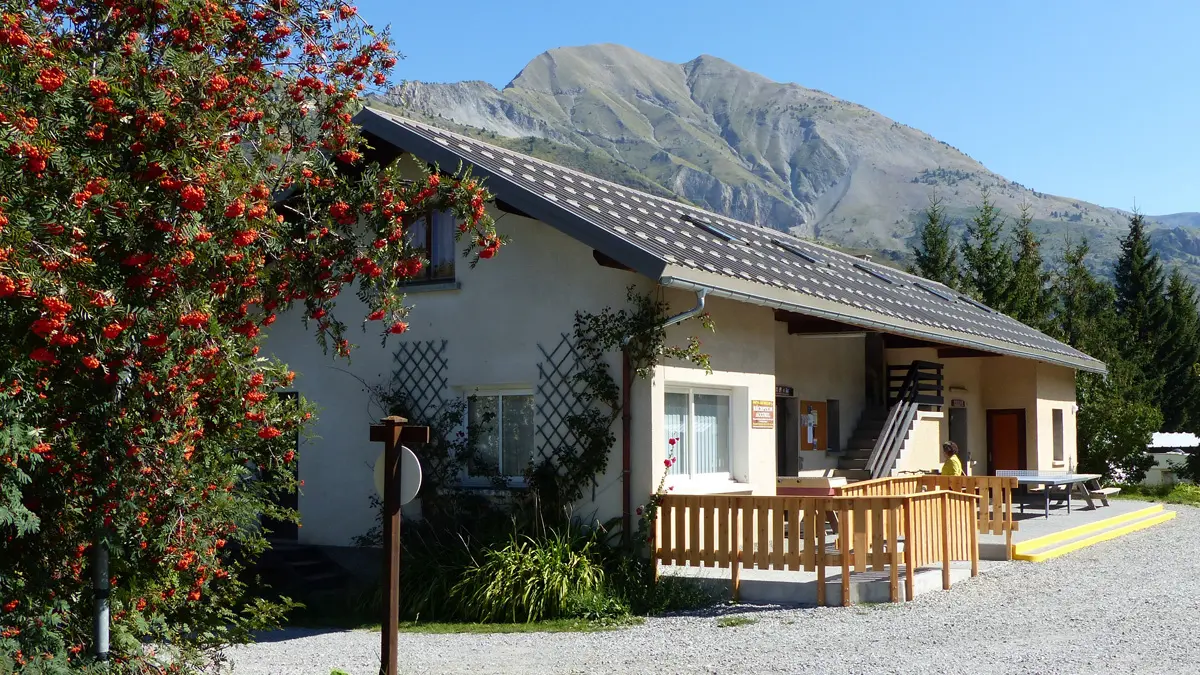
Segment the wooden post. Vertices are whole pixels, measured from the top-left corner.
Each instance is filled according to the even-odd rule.
[[[850,606],[851,574],[850,561],[851,555],[851,533],[858,527],[858,523],[854,523],[852,528],[848,528],[844,534],[839,536],[839,548],[841,556],[842,575],[841,606]],[[839,507],[840,514],[839,523],[851,522],[850,512],[843,502]]]
[[[912,509],[912,498],[906,498],[903,502],[903,511],[905,522],[905,537],[904,556],[906,577],[905,581],[906,601],[912,601],[914,597],[914,546],[915,532]]]
[[[888,500],[888,535],[887,539],[890,557],[890,572],[889,585],[891,602],[899,602],[899,580],[898,575],[901,558],[899,544],[900,538],[899,531],[900,509],[896,500]]]
[[[943,590],[949,590],[951,586],[950,514],[949,503],[950,494],[944,492],[941,496],[941,518],[942,522],[941,533],[941,544],[943,564]]]
[[[401,497],[398,482],[403,441],[418,443],[429,442],[429,427],[405,427],[406,418],[396,416],[381,419],[380,424],[370,426],[370,441],[384,443],[384,487],[382,520],[384,559],[383,595],[385,599],[384,616],[381,625],[381,675],[398,675],[398,620],[400,599],[401,529]]]

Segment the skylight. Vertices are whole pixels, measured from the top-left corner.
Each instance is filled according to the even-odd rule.
[[[914,282],[913,285],[933,295],[949,302],[953,302],[955,298],[933,287],[921,282]]]
[[[739,244],[745,244],[745,241],[712,223],[708,221],[699,219],[689,214],[684,214],[679,218],[686,222],[690,223],[714,236],[727,242]]]
[[[798,247],[792,244],[782,240],[773,238],[772,243],[795,256],[812,264],[819,264],[821,261],[814,256],[804,251]]]
[[[976,308],[986,312],[991,313],[993,310],[969,297],[964,295],[960,295],[958,299]]]
[[[853,263],[853,267],[889,284],[898,284],[896,280],[891,278],[872,268],[860,263]]]

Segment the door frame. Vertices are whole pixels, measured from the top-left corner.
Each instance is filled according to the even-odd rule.
[[[987,447],[986,470],[986,475],[994,475],[993,419],[995,415],[1010,414],[1017,414],[1018,432],[1018,470],[1027,470],[1027,441],[1026,408],[1011,408],[1009,409],[986,409],[986,443]]]

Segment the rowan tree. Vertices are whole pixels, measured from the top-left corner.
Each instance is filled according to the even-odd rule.
[[[245,598],[239,562],[264,547],[258,516],[295,517],[272,505],[272,494],[295,489],[286,466],[295,461],[291,439],[311,417],[308,404],[271,395],[293,378],[286,365],[259,355],[260,334],[290,307],[303,314],[321,343],[342,356],[351,350],[347,325],[333,316],[342,289],[353,287],[369,305],[363,324],[385,337],[406,330],[403,283],[428,263],[406,238],[406,228],[431,206],[455,213],[467,257],[492,258],[501,244],[483,207],[489,196],[466,172],[401,182],[394,168],[364,165],[362,139],[351,118],[366,87],[385,84],[396,59],[386,32],[372,31],[350,6],[334,0],[107,0],[103,2],[0,0],[0,661],[42,672],[79,668],[90,658],[92,553],[104,549],[110,554],[114,670],[186,670],[212,651],[279,617],[277,606]],[[160,661],[142,648],[146,642],[169,646],[170,659]]]

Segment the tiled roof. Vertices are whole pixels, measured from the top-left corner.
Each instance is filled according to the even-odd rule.
[[[627,188],[586,174],[378,110],[366,109],[357,118],[366,132],[445,169],[469,164],[498,198],[665,285],[708,290],[714,294],[929,341],[1030,358],[1096,372],[1104,372],[1105,364],[1009,317],[984,306],[943,285],[824,247],[779,231],[750,225],[675,201]]]

